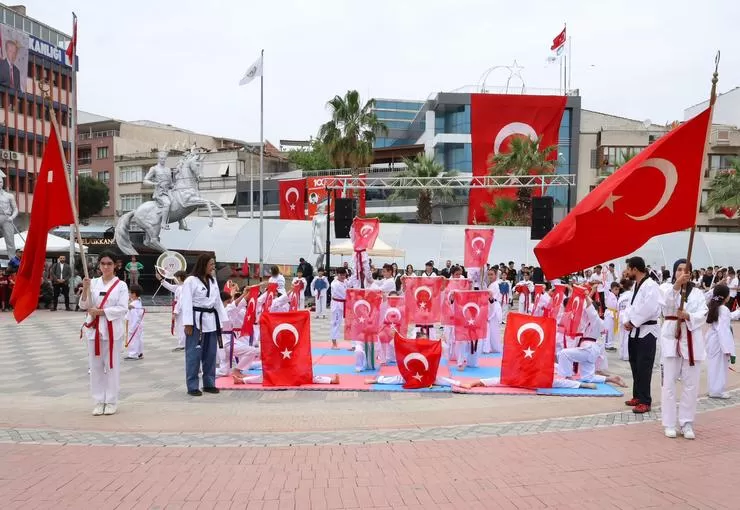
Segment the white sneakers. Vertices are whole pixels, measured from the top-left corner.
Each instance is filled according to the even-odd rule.
[[[114,415],[117,411],[117,404],[111,404],[97,403],[91,414],[94,416],[107,415]]]
[[[676,438],[677,436],[677,432],[675,428],[666,427],[664,431],[665,436],[668,438]]]
[[[694,432],[692,422],[691,424],[690,422],[685,424],[682,428],[682,433],[685,439],[693,440],[696,437]]]
[[[732,398],[729,392],[724,392],[720,394],[709,394],[710,399],[711,398],[720,399],[728,399]]]

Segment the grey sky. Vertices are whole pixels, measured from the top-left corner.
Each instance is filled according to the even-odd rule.
[[[740,85],[740,45],[737,38],[740,2],[736,0],[531,0],[524,2],[481,0],[330,0],[214,1],[162,0],[111,2],[96,0],[25,0],[29,15],[71,34],[71,10],[79,15],[79,107],[84,110],[128,120],[150,119],[203,133],[257,141],[259,137],[259,82],[238,88],[238,79],[265,48],[265,136],[270,140],[310,137],[327,118],[326,100],[353,87],[364,97],[425,99],[432,93],[475,84],[487,68],[519,61],[528,87],[558,88],[558,66],[545,64],[551,42],[566,21],[573,44],[572,86],[581,90],[584,108],[661,123],[683,118],[683,108],[708,98],[714,53],[721,49],[720,92]],[[503,84],[508,74],[499,72],[489,78],[488,85]]]

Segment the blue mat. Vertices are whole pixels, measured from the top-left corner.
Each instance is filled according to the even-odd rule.
[[[605,383],[599,383],[596,390],[586,389],[553,388],[537,389],[537,394],[540,395],[563,396],[611,396],[618,397],[623,396],[623,393],[610,385]]]
[[[350,365],[345,365],[313,364],[313,375],[325,375],[344,374],[346,375],[357,374],[354,364]],[[370,376],[378,375],[379,371],[378,369],[374,370],[366,370],[361,372],[360,374]]]
[[[369,385],[372,391],[397,392],[438,392],[447,393],[451,392],[451,387],[439,386],[433,386],[429,388],[411,389],[406,389],[401,385],[378,384]]]

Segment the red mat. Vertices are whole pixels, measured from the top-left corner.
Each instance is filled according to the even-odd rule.
[[[234,384],[232,376],[217,378],[216,383],[216,388],[227,390],[275,391],[282,390],[299,390],[303,391],[308,390],[333,391],[371,391],[371,385],[363,384],[367,375],[340,375],[340,384],[336,385],[328,384],[314,384],[299,386],[274,386],[268,387],[261,384]],[[258,371],[253,373],[257,375]]]

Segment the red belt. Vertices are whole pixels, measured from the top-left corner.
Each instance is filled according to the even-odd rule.
[[[691,330],[686,326],[687,338],[687,345],[689,357],[689,362],[690,366],[694,366],[695,362],[693,348],[693,338]],[[682,357],[680,349],[680,330],[677,330],[676,337],[677,335],[676,349],[678,357]],[[665,316],[664,320],[681,321],[685,324],[685,320],[677,317],[678,316]]]
[[[173,299],[172,303],[171,312],[171,335],[174,335],[175,317],[174,309],[178,301]]]
[[[100,316],[96,316],[90,323],[83,323],[83,328],[95,328],[94,347],[94,352],[95,356],[101,356],[100,343],[100,332],[99,328],[100,324]],[[107,329],[109,340],[109,365],[112,370],[113,367],[113,354],[114,348],[113,325],[110,321],[107,321]],[[103,298],[98,308],[102,310],[112,292],[121,280],[116,279]],[[80,338],[82,338],[82,329],[80,333]]]

